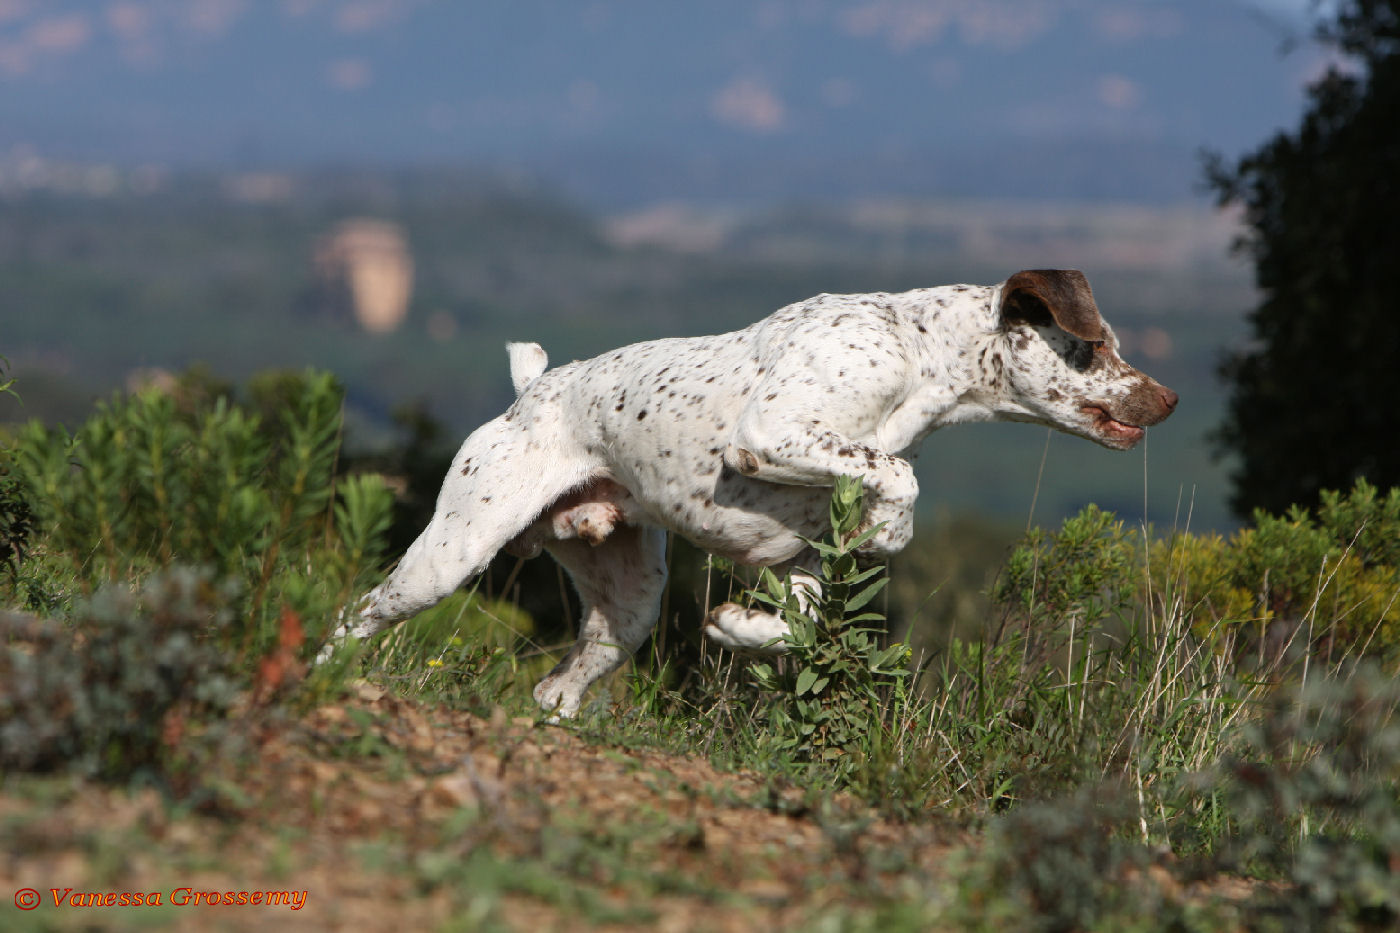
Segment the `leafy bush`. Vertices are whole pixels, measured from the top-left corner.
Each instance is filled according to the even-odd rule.
[[[1253,651],[1267,663],[1277,660],[1286,647],[1320,647],[1336,661],[1349,654],[1394,655],[1400,645],[1400,489],[1382,495],[1362,479],[1349,493],[1324,492],[1315,513],[1295,507],[1282,517],[1256,512],[1253,525],[1231,536],[1178,534],[1158,540],[1149,529],[1126,529],[1121,521],[1091,505],[1065,522],[1057,533],[1033,528],[1013,552],[992,593],[995,601],[1033,627],[1047,626],[1068,613],[1086,627],[1105,620],[1176,611],[1190,615],[1195,636],[1244,657]],[[1179,604],[1174,609],[1164,601],[1168,596]]]
[[[1370,653],[1390,657],[1396,646],[1388,613],[1396,595],[1395,541],[1400,534],[1400,493],[1381,494],[1363,482],[1347,494],[1327,493],[1315,514],[1296,509],[1281,518],[1258,514],[1255,526],[1230,537],[1181,535],[1153,541],[1090,506],[1055,533],[1032,532],[1011,559],[993,595],[1009,614],[1002,627],[981,643],[955,642],[933,672],[941,717],[930,717],[930,727],[946,729],[966,783],[1000,806],[1116,776],[1138,784],[1141,830],[1189,848],[1222,852],[1295,881],[1316,917],[1342,915],[1363,921],[1392,919],[1400,889],[1400,811],[1394,787],[1400,776],[1400,726],[1393,720],[1400,692],[1371,666],[1354,673],[1344,657]],[[1277,688],[1301,675],[1308,688]],[[1207,790],[1182,797],[1183,784]]]
[[[1011,810],[989,823],[985,848],[970,864],[959,887],[962,906],[974,928],[1061,931],[1093,929],[1120,915],[1143,917],[1160,908],[1161,895],[1148,884],[1142,873],[1149,860],[1146,848],[1127,834],[1134,810],[1122,787],[1087,785],[1066,798],[1037,802]],[[1121,928],[1117,923],[1105,928]]]
[[[253,406],[240,406],[221,393],[147,391],[106,402],[72,433],[31,422],[16,439],[13,460],[42,532],[39,559],[49,578],[89,591],[105,580],[139,580],[159,568],[178,563],[209,568],[216,578],[238,581],[235,623],[245,627],[241,646],[251,658],[272,646],[283,605],[325,628],[342,605],[370,582],[381,558],[393,497],[377,475],[335,479],[341,429],[342,390],[328,374],[263,376]]]
[[[1332,658],[1368,653],[1388,658],[1400,651],[1400,605],[1400,488],[1383,495],[1362,479],[1347,493],[1324,491],[1314,512],[1295,507],[1282,517],[1255,512],[1254,524],[1231,537],[1179,535],[1154,545],[1153,563],[1160,571],[1174,574],[1185,598],[1189,599],[1199,635],[1222,626],[1241,634],[1240,645],[1275,653],[1290,643],[1299,647],[1313,642]]]
[[[0,571],[9,575],[12,580],[17,578],[34,530],[34,516],[21,484],[11,473],[8,465],[0,461]]]
[[[1239,863],[1287,878],[1304,897],[1283,899],[1274,907],[1294,913],[1297,921],[1314,928],[1343,920],[1389,926],[1400,920],[1400,760],[1400,687],[1386,674],[1368,664],[1344,677],[1314,678],[1305,685],[1276,692],[1257,719],[1245,724],[1242,747],[1214,768],[1210,788],[1222,794],[1235,827],[1225,852]]]
[[[318,640],[303,637],[303,618],[315,634],[328,630],[345,605],[374,581],[390,521],[392,496],[380,476],[336,477],[341,429],[341,390],[328,374],[281,374],[255,380],[252,405],[239,405],[207,378],[179,384],[172,393],[149,390],[105,403],[72,433],[30,423],[7,452],[18,494],[35,519],[24,535],[22,572],[9,574],[10,602],[66,618],[59,622],[10,617],[0,669],[0,768],[32,770],[67,768],[113,780],[141,777],[171,781],[212,742],[238,733],[223,720],[240,690],[262,704],[298,678]]]
[[[13,586],[19,584],[21,567],[34,531],[34,516],[21,482],[14,476],[8,447],[0,444],[0,571],[9,576]],[[0,356],[0,395],[17,396],[13,388],[15,380],[5,376],[7,361]]]
[[[1060,531],[1052,534],[1038,528],[1031,529],[1011,555],[993,593],[995,601],[1018,609],[1035,626],[1038,622],[1072,613],[1086,626],[1129,610],[1137,603],[1137,543],[1114,515],[1091,504],[1064,522]]]
[[[1062,797],[1085,785],[1096,786],[1106,778],[1139,788],[1139,822],[1144,833],[1170,837],[1184,816],[1167,803],[1178,778],[1207,766],[1220,753],[1231,726],[1266,686],[1234,677],[1233,655],[1198,637],[1180,584],[1159,564],[1140,531],[1128,529],[1110,513],[1090,506],[1054,531],[1032,530],[1012,554],[991,592],[1000,617],[989,618],[981,638],[954,638],[926,669],[919,685],[923,705],[907,717],[923,734],[908,736],[900,752],[907,768],[924,771],[923,794],[931,804],[980,812],[1009,810],[1030,800]]]
[[[231,668],[229,595],[212,584],[208,574],[179,568],[151,576],[136,593],[124,585],[107,585],[75,612],[71,628],[20,616],[0,617],[7,645],[0,653],[0,770],[68,770],[109,779],[158,776],[173,760],[178,729],[175,717],[197,719],[223,716],[233,703],[240,682]]]
[[[882,648],[879,638],[882,614],[864,610],[885,585],[882,564],[860,570],[856,550],[876,534],[882,525],[859,531],[863,513],[863,490],[861,480],[839,477],[830,505],[831,534],[822,542],[809,542],[821,556],[821,597],[811,598],[805,610],[792,586],[765,569],[762,575],[764,590],[752,592],[755,600],[782,614],[791,632],[785,639],[788,651],[781,672],[765,662],[750,667],[760,689],[778,692],[780,701],[768,711],[779,749],[798,758],[825,762],[836,775],[849,777],[887,744],[889,724],[884,713],[894,699],[896,707],[907,686],[909,651],[903,643]]]

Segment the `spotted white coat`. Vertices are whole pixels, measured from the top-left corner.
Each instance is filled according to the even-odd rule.
[[[818,295],[732,333],[642,342],[548,371],[543,350],[533,343],[510,346],[517,399],[507,412],[470,434],[458,452],[441,490],[433,518],[384,583],[372,591],[331,640],[368,636],[435,603],[481,572],[500,549],[530,557],[545,548],[570,572],[586,611],[576,645],[534,691],[538,703],[562,717],[575,714],[589,685],[624,662],[655,625],[666,578],[665,534],[678,533],[701,548],[741,564],[800,568],[811,560],[802,539],[824,532],[831,486],[840,474],[864,476],[868,524],[886,523],[864,550],[874,560],[894,554],[910,541],[918,488],[910,462],[930,431],[959,422],[1010,420],[1045,425],[1124,450],[1174,410],[1178,396],[1122,361],[1082,273],[1064,270],[1024,271],[995,286],[956,285],[892,294]],[[783,622],[774,616],[726,603],[711,614],[705,631],[719,643],[735,649],[782,649]]]

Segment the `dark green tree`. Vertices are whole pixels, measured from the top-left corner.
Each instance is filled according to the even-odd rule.
[[[1348,489],[1359,476],[1381,486],[1400,485],[1400,0],[1338,0],[1325,6],[1330,16],[1316,27],[1318,38],[1339,53],[1339,63],[1309,87],[1309,105],[1296,131],[1280,133],[1230,166],[1219,155],[1207,159],[1206,175],[1221,204],[1242,205],[1248,230],[1241,246],[1253,260],[1262,300],[1250,315],[1254,342],[1225,360],[1220,371],[1232,389],[1226,418],[1216,438],[1222,451],[1239,453],[1242,462],[1234,477],[1232,507],[1242,516],[1259,507],[1278,512],[1293,503],[1312,504],[1320,489]]]

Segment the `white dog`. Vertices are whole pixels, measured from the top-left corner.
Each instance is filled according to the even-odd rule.
[[[1127,450],[1174,410],[1178,395],[1123,362],[1081,272],[1022,271],[998,286],[959,285],[893,294],[822,295],[787,307],[745,329],[722,335],[647,341],[545,372],[545,352],[530,343],[510,346],[518,398],[508,411],[471,434],[456,455],[429,524],[385,582],[374,590],[332,638],[366,637],[435,603],[481,572],[500,549],[530,557],[546,548],[571,574],[586,610],[577,644],[534,691],[538,703],[562,717],[573,716],[590,684],[623,663],[654,627],[666,578],[665,533],[677,532],[704,550],[746,565],[801,567],[812,555],[800,539],[825,532],[831,486],[840,474],[864,476],[867,526],[887,524],[863,549],[872,560],[890,556],[909,543],[917,486],[910,462],[930,431],[958,422],[1008,420],[1044,425]],[[769,648],[787,630],[780,618],[727,603],[713,612],[705,630],[720,643],[739,649]]]

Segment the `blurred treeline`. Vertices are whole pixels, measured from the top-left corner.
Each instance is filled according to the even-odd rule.
[[[594,215],[532,182],[460,171],[327,172],[275,177],[276,184],[249,185],[244,176],[184,175],[167,178],[156,190],[91,197],[38,192],[0,194],[0,336],[25,402],[3,413],[6,420],[74,424],[90,413],[93,400],[151,377],[151,369],[177,373],[199,364],[211,378],[242,384],[260,371],[311,366],[335,373],[346,387],[349,443],[361,453],[399,444],[393,414],[406,404],[441,426],[434,453],[450,452],[468,431],[503,410],[511,396],[502,344],[515,338],[540,341],[556,364],[641,339],[731,330],[817,292],[895,290],[954,282],[996,282],[1021,268],[1077,264],[1089,274],[1106,317],[1125,339],[1125,355],[1180,392],[1185,402],[1173,419],[1153,432],[1145,476],[1141,455],[1118,455],[1068,437],[1047,441],[1045,431],[1012,425],[961,427],[929,439],[919,465],[924,509],[947,516],[977,515],[1017,524],[1058,520],[1092,501],[1126,515],[1199,528],[1229,527],[1222,466],[1212,461],[1203,435],[1218,421],[1222,395],[1213,371],[1251,297],[1242,271],[1218,260],[1161,259],[1134,241],[1131,260],[1122,260],[1126,240],[1182,226],[1181,213],[1143,214],[1137,208],[955,204],[929,207],[938,223],[923,223],[916,208],[880,214],[860,205],[657,211],[637,224]],[[414,264],[413,296],[402,325],[390,334],[368,335],[333,303],[314,261],[318,243],[341,222],[358,216],[387,220],[403,230]],[[1143,333],[1168,336],[1166,355],[1145,356]],[[976,236],[957,234],[964,220]]]

